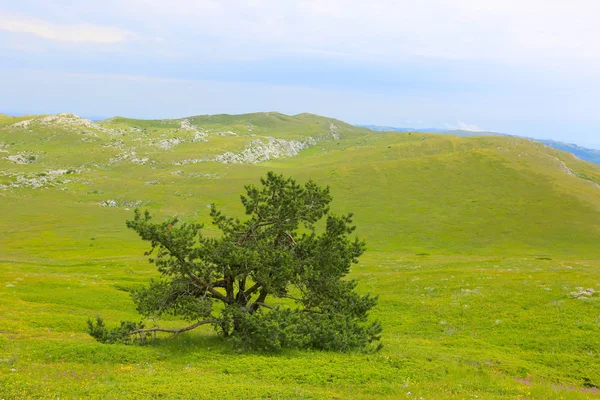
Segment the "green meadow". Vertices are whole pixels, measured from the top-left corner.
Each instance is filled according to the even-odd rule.
[[[198,116],[180,120],[141,121],[117,117],[94,124],[71,116],[0,117],[0,399],[109,398],[440,399],[583,399],[600,397],[600,231],[600,167],[537,142],[510,137],[461,137],[416,133],[378,133],[312,114],[290,116],[274,113]],[[159,218],[176,215],[187,221],[208,222],[209,204],[214,203],[231,215],[243,215],[239,198],[245,184],[255,183],[270,170],[305,181],[310,178],[332,189],[334,212],[354,212],[358,235],[367,241],[368,250],[351,272],[360,292],[379,294],[379,302],[370,316],[383,322],[383,350],[370,354],[288,350],[277,353],[242,353],[228,341],[203,328],[176,336],[162,335],[144,346],[98,344],[86,332],[86,321],[100,314],[112,327],[122,320],[140,320],[127,291],[159,275],[143,254],[148,248],[125,224],[136,207],[149,210]],[[161,326],[184,326],[180,320],[163,320]],[[205,229],[208,235],[216,232],[208,223]]]

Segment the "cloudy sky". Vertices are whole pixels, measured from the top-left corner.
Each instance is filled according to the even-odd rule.
[[[290,114],[309,112],[340,118],[351,123],[387,125],[401,127],[482,129],[567,141],[600,149],[600,0],[249,0],[90,0],[77,2],[62,0],[0,0],[0,112],[11,114],[71,112],[88,117],[106,117],[116,115],[145,118],[179,117],[200,114],[278,111]]]

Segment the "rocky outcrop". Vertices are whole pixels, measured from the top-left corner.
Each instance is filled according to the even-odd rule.
[[[193,134],[193,137],[186,136],[166,137],[166,135],[162,135],[160,139],[152,144],[156,145],[159,148],[163,150],[169,150],[181,144],[188,143],[207,142],[208,131],[202,130],[196,126],[191,124],[189,120],[185,119],[180,121],[180,130],[189,132]]]
[[[160,140],[157,144],[158,147],[163,150],[169,150],[179,145],[180,144],[186,142],[181,138],[175,137],[177,138],[171,138]]]
[[[331,134],[334,139],[340,139],[341,135],[339,131],[337,126],[332,123],[330,123],[330,125],[329,129]]]
[[[264,162],[273,159],[283,158],[297,156],[301,151],[317,144],[317,140],[311,137],[304,141],[292,140],[287,140],[270,137],[262,139],[256,139],[250,142],[242,152],[238,153],[228,152],[212,157],[182,160],[172,163],[176,165],[194,164],[211,161],[227,164],[254,164]]]
[[[14,163],[15,164],[29,164],[34,163],[39,159],[36,155],[20,153],[19,154],[11,155],[4,158]]]
[[[149,160],[149,158],[147,157],[141,157],[143,158],[138,157],[136,152],[134,151],[128,151],[130,152],[125,152],[118,155],[109,159],[109,163],[112,164],[118,163],[124,161],[128,161],[135,164],[142,165],[146,164]]]
[[[55,126],[68,129],[76,129],[80,130],[83,128],[91,129],[93,130],[110,134],[117,134],[117,132],[95,123],[88,119],[82,118],[76,115],[69,113],[61,113],[63,114],[50,115],[39,118],[21,121],[9,126],[12,128],[31,129],[33,125],[46,126]],[[95,132],[89,130],[82,133],[95,134]]]
[[[271,137],[267,137],[267,143],[260,139],[254,140],[241,152],[237,154],[229,152],[214,157],[214,161],[222,163],[242,163],[253,164],[279,158],[292,157],[297,155],[303,150],[309,147],[316,145],[316,140],[311,137],[305,141],[300,141],[294,140],[288,141]]]
[[[54,170],[51,170],[33,175],[19,174],[1,174],[0,176],[12,176],[13,182],[5,185],[0,185],[0,189],[17,188],[29,188],[34,189],[59,186],[73,181],[73,179],[65,179],[65,175],[73,177],[72,176],[80,173],[80,170],[70,169],[58,169]]]
[[[578,287],[576,291],[570,293],[570,297],[573,298],[582,298],[594,296],[594,294],[597,292],[592,288],[583,289],[582,287]]]
[[[126,201],[122,200],[108,199],[109,200],[105,200],[98,203],[101,207],[112,207],[110,208],[119,207],[134,208],[144,204],[145,203],[140,200],[134,201]]]
[[[203,130],[202,130],[196,126],[191,124],[189,120],[185,119],[180,122],[180,129],[191,132],[195,135],[194,136],[191,142],[205,142],[207,141],[206,136],[207,136],[207,132]]]

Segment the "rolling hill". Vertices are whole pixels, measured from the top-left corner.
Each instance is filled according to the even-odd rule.
[[[596,164],[600,164],[600,150],[595,149],[591,149],[571,143],[566,143],[557,141],[536,139],[542,143],[554,148],[571,153],[582,159]]]
[[[415,132],[377,132],[313,114],[286,115],[272,112],[237,115],[197,116],[179,119],[141,120],[116,117],[94,123],[71,114],[18,117],[0,116],[0,272],[0,397],[115,397],[166,396],[183,397],[200,390],[207,396],[297,398],[489,398],[587,398],[600,384],[600,363],[597,356],[600,243],[600,166],[535,141],[509,136],[466,137]],[[243,214],[238,198],[245,184],[254,183],[269,170],[331,186],[334,212],[354,212],[358,234],[368,242],[368,253],[352,272],[362,290],[381,294],[375,314],[384,324],[384,350],[376,355],[291,352],[278,356],[236,353],[229,343],[202,330],[142,347],[96,344],[85,332],[86,319],[100,313],[112,321],[138,318],[126,291],[157,275],[142,255],[147,249],[123,224],[137,206],[151,210],[159,218],[172,215],[208,223],[208,206],[214,202],[230,214]],[[216,232],[208,224],[207,235]]]
[[[428,129],[399,128],[395,127],[371,125],[357,125],[378,132],[408,132],[431,133],[442,133],[465,137],[488,136],[515,136],[496,132],[486,131],[474,131],[456,130],[438,129],[434,128]],[[588,148],[571,143],[566,143],[558,141],[532,138],[530,137],[524,137],[522,138],[534,140],[556,149],[568,152],[586,161],[591,162],[596,164],[600,164],[600,150]]]
[[[95,214],[105,214],[143,204],[164,214],[191,211],[181,198],[207,203],[237,201],[226,196],[239,190],[243,182],[255,179],[270,168],[305,179],[311,177],[332,186],[339,210],[359,210],[357,222],[364,226],[363,233],[375,249],[412,253],[431,252],[442,254],[490,254],[500,251],[506,254],[597,254],[596,243],[600,228],[599,199],[600,168],[530,140],[508,137],[482,137],[466,138],[443,135],[397,133],[377,134],[331,119],[305,114],[291,117],[275,113],[234,116],[202,116],[176,120],[147,121],[113,118],[96,124],[71,115],[41,117],[2,126],[1,188],[3,201],[28,198],[28,207],[35,201],[93,208]],[[4,252],[14,247],[8,239]]]

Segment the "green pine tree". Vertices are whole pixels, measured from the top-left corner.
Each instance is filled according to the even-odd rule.
[[[149,332],[168,332],[176,334],[210,323],[222,336],[233,338],[246,348],[272,350],[283,348],[309,348],[335,350],[378,349],[373,343],[379,341],[380,323],[367,321],[367,313],[377,303],[377,298],[368,294],[361,296],[355,292],[356,281],[345,279],[351,266],[365,250],[365,243],[357,238],[349,239],[355,228],[352,223],[352,214],[338,216],[329,212],[331,197],[329,187],[321,188],[312,179],[302,186],[292,179],[270,172],[261,181],[261,187],[247,185],[241,199],[247,217],[244,221],[226,216],[213,205],[210,213],[213,224],[222,232],[219,238],[206,237],[201,234],[202,224],[180,223],[176,217],[160,223],[153,222],[150,213],[136,210],[134,219],[127,222],[127,226],[136,231],[143,240],[150,242],[153,261],[161,275],[161,279],[151,281],[148,286],[132,291],[132,297],[140,314],[147,318],[170,314],[189,321],[190,325],[182,329],[140,328],[125,332],[122,324],[119,331],[124,342],[131,342],[130,336],[147,337]],[[108,336],[114,343],[116,334],[107,334],[105,325],[99,328],[90,321],[89,332],[100,341]],[[325,225],[316,223],[326,217]]]

